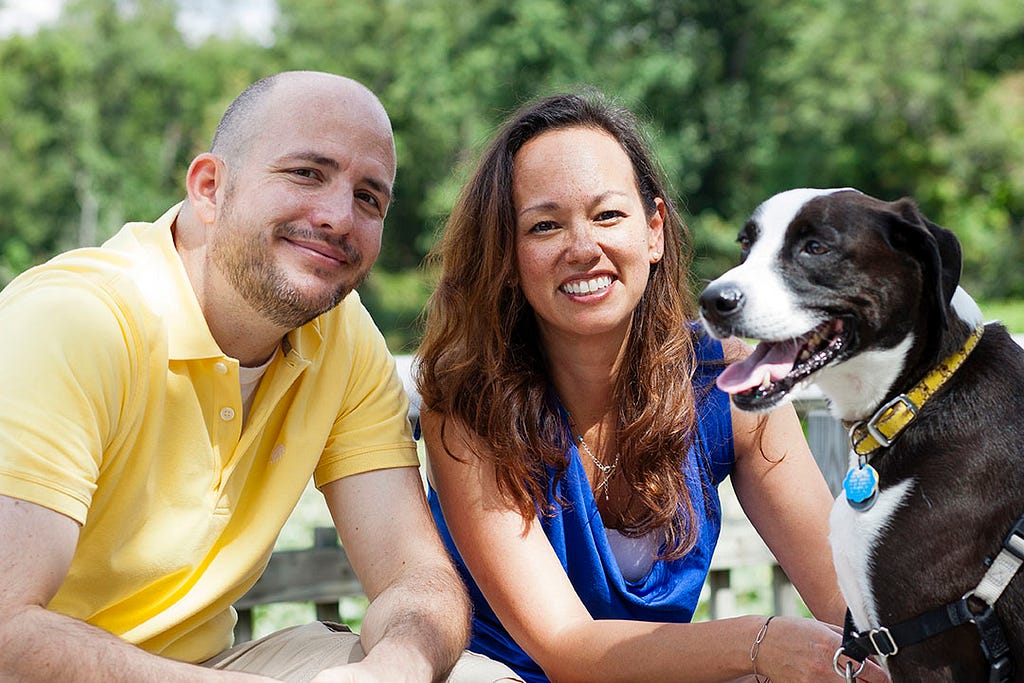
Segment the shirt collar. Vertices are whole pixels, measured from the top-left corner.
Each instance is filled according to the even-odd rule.
[[[168,358],[179,360],[192,360],[225,356],[212,335],[181,259],[174,245],[173,228],[183,202],[170,208],[163,216],[151,223],[128,223],[103,246],[129,252],[136,256],[133,277],[148,307],[165,322],[168,332]],[[316,353],[322,344],[321,319],[333,313],[328,312],[299,328],[288,333],[282,344],[285,355],[296,354],[299,360],[308,359]],[[335,310],[346,305],[350,295]]]

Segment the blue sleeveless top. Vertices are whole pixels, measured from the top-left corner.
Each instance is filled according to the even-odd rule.
[[[693,447],[683,463],[696,513],[695,523],[700,532],[696,546],[685,556],[675,561],[656,561],[647,575],[632,583],[623,577],[608,542],[605,530],[575,443],[570,447],[567,471],[557,486],[548,485],[548,497],[554,508],[554,515],[540,515],[539,521],[575,589],[594,619],[621,619],[666,622],[687,622],[692,619],[720,532],[722,514],[716,486],[730,473],[734,459],[729,398],[713,384],[722,367],[722,344],[698,332],[694,335],[697,360],[694,383],[697,406],[697,432]],[[548,681],[542,670],[512,639],[488,605],[458,553],[443,516],[437,494],[431,487],[428,493],[430,508],[441,536],[467,586],[474,610],[471,650],[507,664],[529,683]],[[557,504],[560,495],[565,504]]]

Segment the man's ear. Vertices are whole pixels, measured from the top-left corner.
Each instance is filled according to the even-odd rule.
[[[216,218],[218,205],[218,190],[224,180],[225,169],[223,160],[211,153],[203,153],[196,157],[192,162],[188,170],[186,178],[186,188],[189,199],[195,213],[204,224],[212,224]]]

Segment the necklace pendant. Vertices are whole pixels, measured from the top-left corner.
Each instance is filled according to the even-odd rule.
[[[860,462],[857,467],[851,467],[842,483],[847,502],[856,511],[867,511],[874,505],[878,496],[878,485],[879,477],[877,471],[869,464],[865,462]]]

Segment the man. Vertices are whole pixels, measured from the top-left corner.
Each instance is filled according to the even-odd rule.
[[[397,165],[389,119],[376,97],[355,81],[319,72],[286,72],[255,83],[232,103],[219,125],[210,151],[195,158],[186,174],[187,199],[153,223],[129,223],[101,248],[70,251],[20,276],[0,294],[0,331],[6,340],[0,363],[0,680],[49,681],[307,680],[328,681],[395,681],[442,679],[455,663],[468,637],[468,603],[428,515],[407,418],[408,401],[382,338],[354,292],[378,255]],[[326,501],[354,569],[371,601],[359,638],[317,623],[230,650],[234,615],[229,606],[255,582],[271,553],[274,541],[312,474]]]

